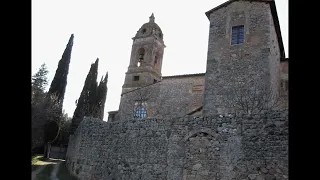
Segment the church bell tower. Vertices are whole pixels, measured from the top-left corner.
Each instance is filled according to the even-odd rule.
[[[161,72],[163,55],[165,46],[163,40],[163,35],[161,30],[159,26],[155,22],[155,18],[153,13],[149,18],[149,22],[143,24],[136,34],[133,38],[133,42],[129,66],[125,76],[125,81],[123,87],[122,93],[141,87],[155,83],[161,80],[162,75]]]

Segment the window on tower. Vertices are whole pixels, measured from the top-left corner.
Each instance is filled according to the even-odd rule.
[[[135,81],[139,81],[139,76],[134,76],[133,79]]]
[[[142,61],[143,59],[143,55],[145,54],[139,54],[139,60]]]
[[[241,44],[244,43],[244,26],[242,25],[238,26],[236,26],[232,27],[232,38],[231,45],[237,44]]]
[[[137,66],[140,67],[140,66],[144,60],[145,51],[144,48],[140,48],[138,51],[138,61]]]

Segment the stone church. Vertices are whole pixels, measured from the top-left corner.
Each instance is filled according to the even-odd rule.
[[[230,180],[240,179],[261,180],[288,180],[288,116],[287,101],[283,101],[278,107],[271,106],[276,99],[266,95],[271,90],[279,95],[279,99],[287,100],[288,91],[288,60],[285,56],[278,18],[274,0],[230,0],[205,13],[210,22],[210,26],[206,72],[202,73],[171,76],[162,76],[162,65],[165,46],[162,29],[157,25],[153,13],[149,18],[149,22],[143,24],[134,37],[130,61],[122,89],[121,100],[118,111],[109,112],[108,121],[87,117],[82,120],[74,134],[70,135],[66,157],[66,165],[69,172],[80,180]],[[237,100],[245,100],[245,109],[249,105],[257,106],[264,105],[275,110],[258,113],[253,112],[233,114],[236,107],[231,106],[227,98],[235,92],[244,96],[235,96]]]
[[[133,38],[132,50],[128,68],[122,88],[120,105],[118,111],[109,112],[108,122],[136,118],[140,119],[147,118],[157,118],[180,117],[188,115],[204,115],[222,114],[229,112],[224,97],[228,95],[228,89],[238,88],[233,84],[242,80],[248,81],[248,79],[253,80],[263,86],[270,88],[275,92],[280,92],[281,99],[284,100],[281,107],[287,107],[288,75],[288,60],[285,55],[275,3],[273,0],[245,1],[230,0],[205,13],[210,22],[210,29],[207,59],[206,73],[188,74],[169,76],[161,76],[163,57],[165,46],[163,33],[160,27],[155,21],[154,13],[149,18],[149,22],[142,25]],[[250,82],[249,86],[254,86],[257,84]]]

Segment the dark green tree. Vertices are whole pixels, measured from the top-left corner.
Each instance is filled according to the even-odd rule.
[[[108,72],[105,77],[104,79],[103,76],[98,86],[97,80],[98,70],[98,64],[99,60],[97,57],[96,63],[92,64],[89,72],[85,81],[85,83],[80,96],[77,102],[77,106],[74,113],[72,120],[71,126],[70,133],[73,134],[78,126],[85,116],[98,118],[102,120],[103,119],[105,102],[106,100],[107,90],[107,86]]]
[[[40,67],[38,71],[33,75],[31,80],[32,90],[32,106],[34,106],[40,102],[45,96],[45,89],[48,83],[48,81],[47,77],[48,71],[45,63],[43,63]]]
[[[52,81],[48,92],[46,96],[46,103],[44,104],[44,108],[46,109],[50,109],[54,106],[56,110],[51,115],[47,114],[46,117],[50,117],[51,120],[46,120],[45,137],[45,142],[48,143],[54,143],[57,139],[59,135],[59,132],[61,128],[61,120],[63,115],[62,112],[62,107],[66,88],[67,84],[67,78],[69,70],[69,65],[70,63],[73,44],[74,36],[72,33],[71,36],[60,60],[54,77]]]
[[[71,134],[73,134],[76,129],[85,115],[86,116],[91,115],[92,109],[90,105],[94,102],[95,92],[96,94],[97,83],[96,81],[98,73],[98,64],[99,60],[98,57],[94,64],[92,63],[89,71],[86,78],[82,91],[79,98],[76,103],[77,103],[76,109],[75,109],[72,120],[71,124],[70,129]]]
[[[32,88],[31,97],[31,122],[32,134],[31,149],[33,153],[37,149],[35,148],[41,147],[44,143],[44,138],[43,134],[44,134],[43,128],[45,120],[44,122],[43,118],[44,112],[42,109],[42,107],[45,97],[46,93],[45,90],[46,86],[48,83],[47,77],[48,71],[46,65],[43,63],[40,67],[38,71],[32,76],[31,83]],[[39,151],[38,151],[38,153],[43,153]]]
[[[94,106],[93,104],[94,109],[96,109],[96,113],[92,116],[95,117],[96,117],[102,120],[104,117],[104,110],[105,104],[107,93],[107,87],[108,73],[107,71],[105,78],[102,77],[98,87],[97,86],[96,98],[95,96],[96,101]]]
[[[50,88],[48,92],[48,96],[55,95],[56,95],[62,106],[64,98],[64,97],[67,84],[67,78],[69,70],[69,65],[70,63],[72,50],[73,44],[74,35],[72,34],[62,56],[61,60],[59,62],[54,78],[51,83]],[[61,110],[62,112],[62,107]]]

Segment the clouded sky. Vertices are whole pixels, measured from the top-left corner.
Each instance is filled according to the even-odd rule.
[[[32,75],[36,72],[42,63],[46,63],[49,71],[48,77],[49,81],[48,89],[54,76],[59,61],[67,44],[70,35],[74,33],[74,42],[69,70],[68,81],[63,107],[71,118],[75,108],[75,102],[79,97],[83,87],[85,79],[92,63],[99,57],[98,82],[107,71],[109,71],[107,101],[106,99],[104,121],[108,116],[108,111],[118,110],[121,90],[129,63],[132,44],[132,38],[143,24],[149,21],[149,16],[154,13],[156,22],[162,30],[165,46],[162,70],[162,76],[205,72],[209,31],[209,21],[204,13],[228,0],[157,0],[119,0],[115,1],[103,0],[57,0],[53,1],[45,0],[32,0]],[[277,9],[286,56],[288,58],[288,0],[275,0]]]

